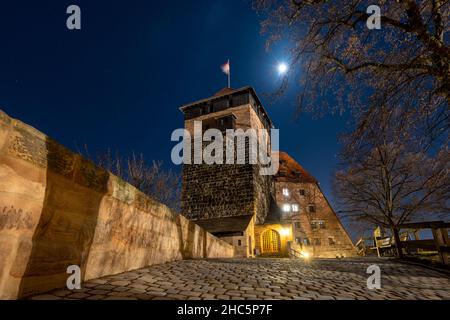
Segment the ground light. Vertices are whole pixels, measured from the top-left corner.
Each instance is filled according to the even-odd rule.
[[[289,236],[290,234],[290,230],[288,228],[284,228],[280,230],[280,234],[283,236]]]
[[[302,251],[301,254],[303,258],[308,259],[310,258],[310,254],[308,252],[304,251]]]

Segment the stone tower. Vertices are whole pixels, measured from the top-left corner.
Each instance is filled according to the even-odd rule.
[[[244,164],[183,164],[182,214],[217,236],[228,237],[243,235],[248,228],[252,229],[254,223],[263,223],[269,210],[271,193],[273,189],[273,177],[260,175],[260,163],[250,164],[247,156]],[[211,97],[187,104],[180,108],[184,115],[185,128],[194,136],[194,121],[201,121],[203,131],[213,128],[218,129],[225,134],[225,129],[266,129],[269,134],[273,124],[252,87],[245,87],[240,89],[224,88]],[[247,251],[252,255],[252,240],[246,237],[242,239],[249,247]],[[203,142],[203,148],[209,143]],[[253,237],[252,230],[248,237]]]

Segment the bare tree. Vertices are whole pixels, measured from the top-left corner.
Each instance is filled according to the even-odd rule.
[[[377,111],[380,105],[398,108],[403,111],[402,115],[420,128],[421,132],[428,132],[420,138],[427,139],[430,144],[438,137],[445,139],[441,145],[447,142],[450,122],[450,54],[449,41],[450,4],[447,0],[284,0],[254,0],[254,6],[260,12],[267,15],[262,24],[262,32],[269,35],[268,46],[283,40],[287,41],[291,57],[291,70],[299,70],[300,90],[296,111],[314,111],[320,113],[326,111],[342,111],[348,108],[359,118]],[[367,8],[375,3],[381,8],[381,30],[371,30],[365,25],[368,18]],[[286,77],[278,93],[282,94],[287,86],[290,77]]]
[[[297,112],[312,111],[316,113],[349,111],[353,115],[350,132],[342,139],[343,149],[340,155],[341,164],[335,178],[334,185],[342,210],[353,218],[378,224],[391,229],[398,243],[398,225],[415,217],[437,213],[448,214],[449,182],[450,82],[450,54],[449,41],[450,3],[446,0],[265,0],[254,0],[255,8],[267,16],[262,25],[262,32],[269,35],[268,47],[283,40],[288,44],[291,60],[291,75],[285,78],[277,94],[282,95],[292,80],[298,77],[300,90],[296,107]],[[374,4],[381,8],[381,30],[370,30],[366,24],[368,17],[367,8]]]
[[[105,153],[100,153],[95,156],[91,156],[86,146],[85,146],[83,155],[108,171],[116,175],[132,185],[147,195],[177,211],[180,209],[181,189],[181,175],[170,170],[164,170],[162,161],[154,161],[149,165],[142,154],[137,155],[133,152],[129,157],[122,157],[117,151],[114,155],[109,148]]]
[[[336,174],[334,181],[334,190],[337,196],[340,213],[357,221],[370,222],[390,229],[395,239],[398,256],[402,257],[402,252],[398,246],[400,242],[399,235],[399,225],[414,219],[426,218],[430,219],[434,214],[449,215],[450,181],[450,151],[448,147],[443,147],[433,155],[423,151],[422,145],[412,143],[403,127],[409,124],[399,122],[394,111],[381,108],[377,120],[366,126],[364,141],[357,144],[351,134],[343,138],[344,148],[340,154],[341,158],[341,168]]]

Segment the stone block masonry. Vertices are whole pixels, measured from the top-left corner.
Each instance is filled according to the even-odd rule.
[[[183,165],[183,190],[182,195],[183,215],[192,220],[201,219],[205,219],[254,214],[253,177],[253,169],[252,165],[246,164],[239,165],[217,164],[212,165],[204,164],[194,164],[190,165]]]
[[[8,116],[0,110],[0,299],[11,299],[24,297],[64,286],[68,275],[66,271],[69,265],[81,266],[83,280],[87,280],[141,268],[150,265],[191,258],[204,258],[233,257],[236,251],[234,247],[208,233],[192,222],[172,211],[164,205],[153,200],[122,180],[67,149],[35,129]]]

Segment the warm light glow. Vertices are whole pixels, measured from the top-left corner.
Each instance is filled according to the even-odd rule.
[[[308,252],[304,251],[301,252],[301,253],[304,258],[306,259],[310,258],[310,254]]]
[[[283,63],[280,63],[278,66],[278,70],[279,74],[283,74],[287,72],[288,68],[287,64]]]
[[[287,228],[283,228],[282,230],[281,228],[280,234],[283,236],[289,236],[290,234],[290,230]]]

